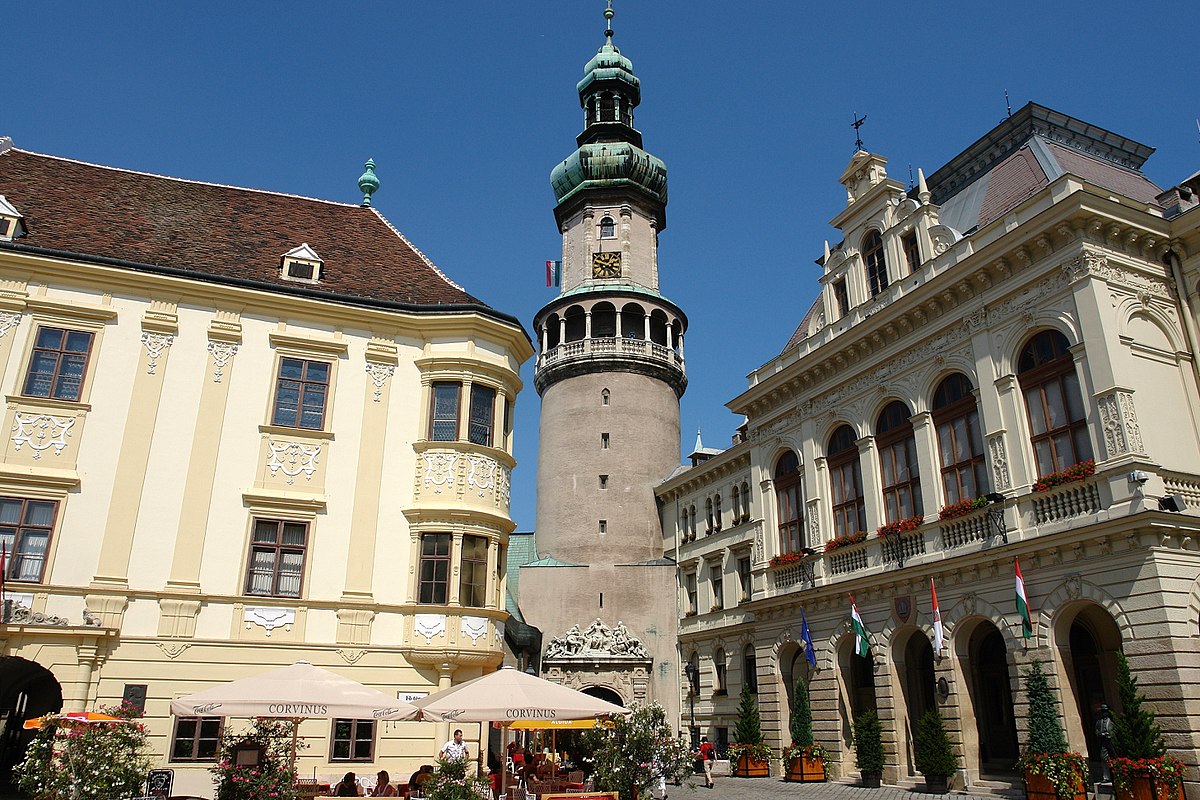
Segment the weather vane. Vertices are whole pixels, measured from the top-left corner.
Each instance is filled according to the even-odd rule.
[[[861,138],[860,129],[867,119],[866,114],[862,118],[858,118],[856,113],[852,113],[853,120],[851,127],[855,128],[856,136],[855,146],[857,151],[863,150],[864,146]]]

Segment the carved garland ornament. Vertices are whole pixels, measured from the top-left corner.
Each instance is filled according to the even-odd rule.
[[[367,361],[365,365],[365,371],[369,375],[374,386],[374,402],[381,402],[381,396],[383,388],[389,378],[393,377],[397,365],[374,361]]]
[[[20,323],[23,314],[17,312],[2,312],[0,315],[0,338],[6,336],[9,331],[17,327]]]
[[[244,612],[244,623],[247,630],[256,625],[264,628],[266,637],[270,637],[275,628],[283,628],[290,631],[295,621],[296,610],[288,608],[262,607],[245,607]]]
[[[209,341],[207,348],[214,366],[213,383],[221,383],[224,373],[224,369],[237,353],[239,348],[238,344],[230,342],[218,341]]]
[[[988,448],[992,466],[994,487],[998,491],[1002,491],[1011,487],[1011,481],[1008,466],[1003,434],[996,434],[988,438]]]
[[[460,635],[466,637],[470,638],[473,644],[478,644],[478,640],[486,635],[488,624],[488,619],[484,617],[464,616],[460,618]]]
[[[162,355],[173,343],[174,339],[173,335],[147,331],[142,333],[141,340],[147,351],[147,374],[155,374],[158,360]]]
[[[428,646],[434,638],[445,634],[447,627],[447,617],[443,614],[415,614],[414,619],[414,634],[424,637]]]
[[[443,487],[450,489],[455,485],[455,469],[460,455],[452,452],[426,452],[421,455],[425,462],[425,468],[423,482],[426,487],[432,486],[435,493],[441,494]]]
[[[273,477],[280,471],[287,477],[287,483],[292,485],[297,476],[304,474],[306,480],[311,480],[318,466],[321,447],[317,445],[309,445],[297,442],[279,441],[268,439],[268,459],[266,465]]]
[[[71,436],[71,432],[77,421],[76,417],[62,417],[53,415],[16,412],[14,416],[13,436],[14,450],[19,451],[23,445],[28,445],[33,452],[32,456],[35,460],[39,460],[43,451],[53,448],[57,457],[68,445],[67,438]]]

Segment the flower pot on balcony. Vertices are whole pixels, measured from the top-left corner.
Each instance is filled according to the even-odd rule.
[[[882,774],[878,772],[861,772],[860,777],[863,788],[880,788],[881,782]]]
[[[786,772],[784,778],[786,782],[823,782],[827,780],[827,776],[823,759],[800,756],[789,759]]]
[[[746,778],[763,777],[769,777],[769,761],[765,758],[757,757],[743,752],[738,758],[733,771],[733,776]]]
[[[1182,781],[1173,786],[1168,782],[1147,773],[1131,774],[1127,782],[1117,782],[1114,786],[1116,800],[1184,800]]]
[[[1025,770],[1024,775],[1026,800],[1087,800],[1087,794],[1084,788],[1083,776],[1076,772],[1074,793],[1064,798],[1059,798],[1054,782],[1046,776]]]

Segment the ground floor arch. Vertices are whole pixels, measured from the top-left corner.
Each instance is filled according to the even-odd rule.
[[[1099,774],[1101,763],[1100,745],[1095,733],[1097,714],[1101,705],[1106,705],[1115,710],[1120,706],[1116,690],[1117,654],[1121,651],[1122,637],[1117,623],[1106,609],[1091,601],[1082,601],[1061,611],[1054,627],[1056,648],[1067,690],[1063,692],[1064,718],[1067,735],[1073,748],[1086,753],[1095,773]]]
[[[1019,754],[1012,685],[1013,668],[1004,636],[994,623],[985,619],[976,619],[958,627],[956,647],[966,692],[962,709],[964,716],[964,738],[969,759],[974,752],[974,764],[968,764],[968,768],[974,767],[980,775],[1006,776],[1011,774]],[[973,717],[974,725],[969,722]]]
[[[874,679],[874,654],[870,653],[865,657],[858,655],[855,650],[855,636],[851,634],[842,637],[837,646],[837,661],[839,668],[839,703],[840,729],[843,747],[847,753],[853,755],[853,721],[864,713],[877,710],[877,703]]]
[[[914,741],[919,720],[927,712],[936,708],[934,658],[933,648],[924,632],[914,627],[893,636],[892,653],[898,690],[897,724],[899,728],[900,766],[907,769],[907,775],[916,775]]]
[[[0,795],[10,788],[12,768],[23,759],[25,749],[35,732],[23,730],[23,721],[63,709],[62,687],[51,671],[33,661],[14,656],[0,656]]]
[[[624,706],[626,702],[617,691],[608,687],[600,686],[593,686],[582,688],[581,691],[586,694],[611,703]]]

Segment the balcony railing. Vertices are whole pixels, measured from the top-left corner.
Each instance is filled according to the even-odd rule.
[[[683,371],[684,367],[684,358],[677,352],[661,344],[641,338],[632,338],[598,337],[567,342],[545,350],[539,357],[537,366],[538,370],[553,367],[570,360],[612,356],[633,357],[659,363]]]

